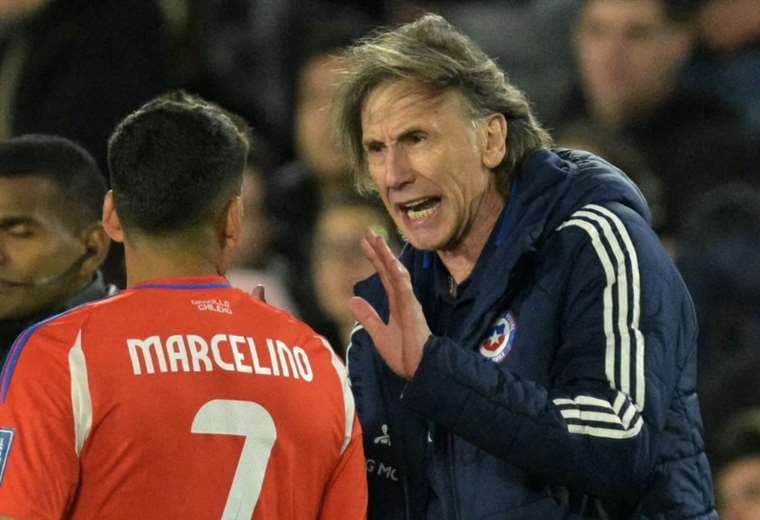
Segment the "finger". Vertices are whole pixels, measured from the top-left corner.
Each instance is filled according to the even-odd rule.
[[[362,324],[370,336],[374,344],[377,351],[388,366],[398,375],[402,375],[403,371],[403,350],[398,342],[391,340],[388,336],[389,327],[384,323],[375,310],[367,301],[359,297],[352,297],[349,302],[349,306],[354,317],[358,322]]]
[[[252,290],[251,294],[253,298],[263,302],[266,303],[265,288],[263,285],[259,284]]]
[[[385,269],[386,276],[392,287],[393,297],[415,298],[411,283],[411,278],[407,269],[395,255],[386,242],[383,237],[377,235],[372,232],[370,239],[374,250]],[[405,301],[400,303],[407,303]]]
[[[390,279],[388,269],[387,267],[380,257],[372,238],[369,234],[362,239],[361,244],[362,251],[373,266],[373,267],[378,274],[389,298],[389,300],[392,298],[393,286]]]

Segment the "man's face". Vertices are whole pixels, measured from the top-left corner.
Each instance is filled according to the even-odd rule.
[[[0,18],[21,18],[33,14],[47,4],[51,0],[0,0]]]
[[[32,176],[10,178],[0,177],[0,319],[11,319],[24,318],[51,307],[74,292],[81,281],[78,276],[71,276],[35,287],[28,285],[61,273],[76,262],[86,251],[86,246],[63,221],[63,210],[56,201],[57,191],[52,183],[45,179]]]
[[[581,13],[577,32],[576,49],[583,87],[592,109],[606,124],[619,124],[636,118],[640,111],[655,106],[669,95],[674,84],[679,70],[691,51],[693,40],[692,30],[686,25],[669,21],[664,12],[661,0],[587,0]]]
[[[484,212],[492,210],[502,200],[497,190],[494,173],[484,165],[480,132],[468,115],[462,94],[454,91],[434,95],[419,86],[403,80],[379,85],[368,95],[362,110],[362,140],[369,173],[387,209],[403,236],[416,248],[425,250],[454,251],[471,239],[474,223],[476,233],[480,232],[477,222]]]
[[[716,482],[720,507],[721,518],[725,520],[748,520],[760,518],[760,456],[745,458],[732,463],[719,474]]]
[[[383,212],[382,208],[347,205],[337,205],[326,209],[320,216],[316,227],[313,260],[313,270],[318,299],[321,306],[340,326],[351,325],[354,319],[347,303],[353,295],[354,284],[372,274],[374,269],[368,259],[361,253],[360,242],[370,227],[384,226]]]
[[[301,72],[295,118],[296,145],[299,156],[325,181],[336,180],[347,175],[347,160],[335,140],[331,129],[330,109],[337,79],[337,57],[321,56],[312,59],[305,64]]]

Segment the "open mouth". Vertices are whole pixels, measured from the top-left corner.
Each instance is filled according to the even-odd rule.
[[[420,199],[399,205],[400,209],[406,214],[409,219],[413,221],[422,219],[433,214],[440,205],[441,199],[436,197],[432,197],[430,198],[426,198]]]

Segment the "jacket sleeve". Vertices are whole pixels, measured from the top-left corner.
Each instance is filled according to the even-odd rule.
[[[657,433],[665,429],[666,415],[683,365],[694,361],[682,352],[693,352],[696,327],[690,300],[675,269],[644,220],[631,219],[626,226],[618,216],[602,206],[593,206],[577,212],[554,233],[564,246],[554,249],[565,256],[550,259],[562,266],[561,301],[555,322],[541,325],[559,328],[559,345],[529,344],[524,348],[552,350],[548,382],[542,385],[523,379],[496,364],[444,337],[431,337],[425,345],[422,363],[402,395],[406,406],[489,453],[545,479],[604,499],[633,500],[642,493],[654,467]],[[531,330],[522,330],[517,333],[531,335]]]

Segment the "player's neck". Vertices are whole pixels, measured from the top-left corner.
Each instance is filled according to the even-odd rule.
[[[216,276],[222,273],[221,263],[212,258],[203,255],[184,252],[177,253],[170,251],[155,251],[145,248],[137,250],[125,246],[125,258],[127,277],[127,286],[130,287],[150,280],[177,277],[204,276]]]

